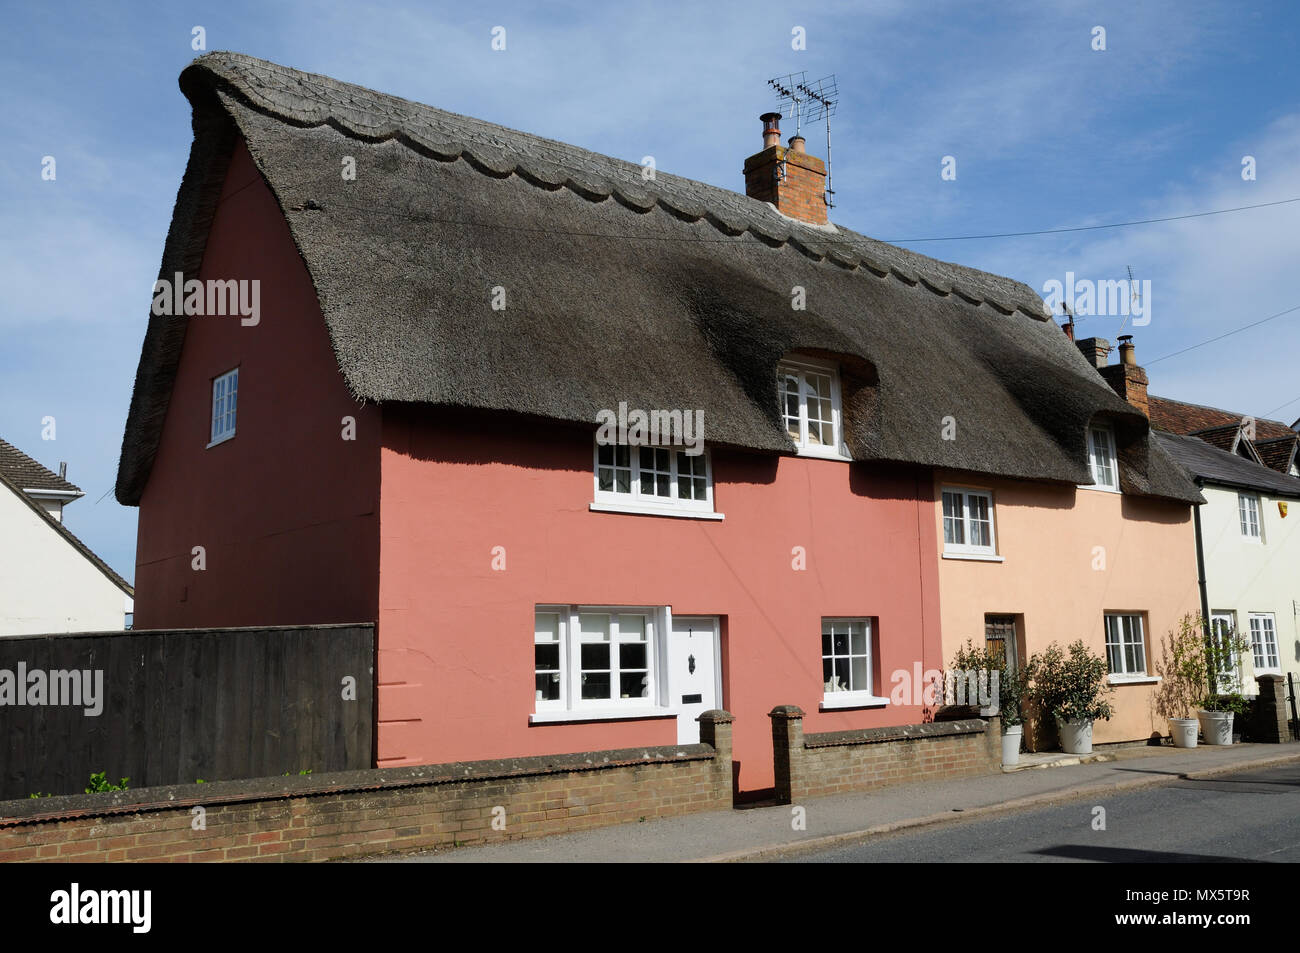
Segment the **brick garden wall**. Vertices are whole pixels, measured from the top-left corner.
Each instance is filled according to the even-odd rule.
[[[771,711],[777,797],[786,804],[805,798],[856,792],[910,781],[951,779],[999,772],[1001,767],[1000,721],[997,717],[828,733],[804,735],[802,727],[803,711],[796,706],[780,706]]]
[[[701,744],[430,766],[330,773],[325,775],[197,784],[0,803],[0,861],[318,861],[403,850],[521,838],[732,807],[731,715],[715,711],[701,716]]]

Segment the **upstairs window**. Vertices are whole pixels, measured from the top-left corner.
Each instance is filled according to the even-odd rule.
[[[213,379],[210,439],[209,448],[235,436],[236,424],[238,382],[239,368],[236,368]]]
[[[783,362],[778,366],[777,380],[781,414],[789,435],[802,455],[847,459],[847,452],[843,449],[839,380],[838,373],[832,366],[797,362]]]
[[[1261,541],[1259,510],[1258,498],[1252,494],[1239,493],[1238,498],[1240,531],[1242,536],[1255,541]]]
[[[946,554],[992,556],[996,554],[993,520],[993,507],[991,494],[986,491],[946,487],[942,491],[944,550]]]
[[[1091,426],[1089,430],[1088,439],[1090,464],[1095,488],[1119,492],[1118,470],[1113,431],[1107,426]]]
[[[713,487],[710,458],[706,449],[694,455],[673,447],[603,444],[598,441],[595,447],[594,470],[594,502],[591,508],[670,515],[714,516]]]

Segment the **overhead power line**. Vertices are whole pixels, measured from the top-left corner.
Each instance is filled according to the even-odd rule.
[[[1148,366],[1155,363],[1171,358],[1224,339],[1233,335],[1258,326],[1283,316],[1300,310],[1299,304],[1246,325],[1231,330],[1217,336],[1152,360],[1145,362]]]
[[[942,237],[881,239],[890,243],[909,243],[978,240],[1068,233],[1117,228],[1191,219],[1300,202],[1300,197],[1283,200],[1174,216],[1094,225],[1014,232]]]

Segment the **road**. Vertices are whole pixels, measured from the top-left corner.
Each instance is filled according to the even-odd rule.
[[[786,862],[874,863],[885,862],[1300,862],[1300,763],[1274,768],[1224,775],[1018,813],[1008,816],[953,824],[873,839],[865,843],[787,857]],[[1104,820],[1104,830],[1093,828],[1098,819]]]

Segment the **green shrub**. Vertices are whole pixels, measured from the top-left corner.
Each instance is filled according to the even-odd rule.
[[[1109,720],[1114,711],[1104,697],[1111,690],[1107,680],[1108,673],[1105,659],[1089,650],[1082,640],[1077,640],[1069,646],[1068,655],[1054,641],[1041,656],[1037,654],[1030,659],[1027,675],[1030,681],[1030,694],[1042,712],[1065,721],[1086,721]]]

